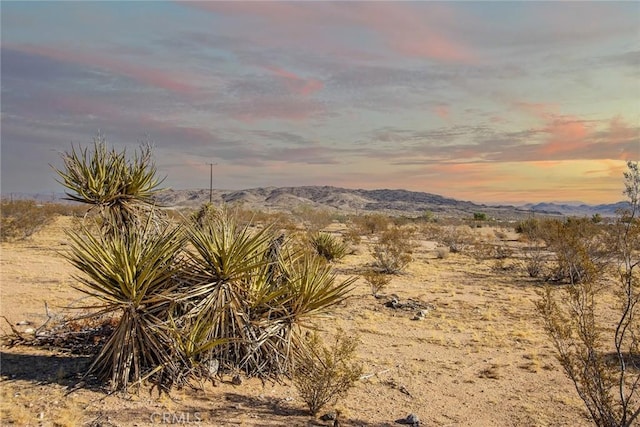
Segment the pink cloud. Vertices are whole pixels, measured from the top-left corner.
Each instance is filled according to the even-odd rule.
[[[41,56],[63,62],[73,63],[88,67],[97,68],[130,78],[148,86],[152,86],[167,90],[171,92],[182,94],[191,95],[197,92],[196,88],[192,83],[195,77],[181,73],[174,73],[162,71],[157,69],[133,64],[106,57],[102,55],[92,54],[74,50],[75,51],[66,50],[53,47],[46,47],[30,45],[11,45],[10,48],[34,55]]]
[[[575,152],[585,149],[589,144],[588,138],[590,130],[585,123],[574,117],[566,116],[563,116],[552,119],[542,131],[549,135],[548,139],[540,148],[540,152],[545,155],[552,156],[560,153]]]
[[[434,107],[433,109],[436,115],[437,115],[442,119],[447,121],[450,117],[450,111],[449,106],[440,104]]]
[[[291,72],[277,67],[269,66],[263,67],[283,80],[286,86],[294,93],[304,96],[309,96],[323,89],[323,82],[317,79],[305,79]]]
[[[451,6],[427,2],[419,5],[409,2],[181,2],[179,3],[217,13],[242,16],[252,16],[285,29],[288,37],[284,42],[295,43],[301,38],[308,44],[312,40],[314,45],[324,44],[322,48],[331,51],[343,47],[343,41],[328,35],[326,29],[327,25],[335,27],[364,29],[378,34],[387,45],[397,53],[408,56],[427,58],[445,62],[462,63],[473,63],[478,61],[477,55],[466,45],[456,40],[447,30],[453,24],[469,18],[461,16],[460,11]]]

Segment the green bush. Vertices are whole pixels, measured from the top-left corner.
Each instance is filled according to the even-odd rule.
[[[475,214],[474,212],[473,219],[476,221],[485,221],[487,220],[487,216],[486,213],[476,212]]]

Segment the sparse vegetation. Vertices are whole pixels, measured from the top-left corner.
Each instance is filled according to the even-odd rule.
[[[51,208],[51,205],[45,204],[38,204],[34,201],[30,200],[21,200],[11,201],[3,198],[0,208],[1,215],[0,234],[1,241],[20,240],[24,240],[40,230],[45,226],[53,221],[57,212]]]

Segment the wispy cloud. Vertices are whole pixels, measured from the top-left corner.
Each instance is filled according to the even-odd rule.
[[[193,82],[194,76],[184,73],[176,72],[172,73],[141,65],[129,63],[97,54],[48,46],[24,45],[17,45],[7,44],[2,46],[16,51],[44,57],[64,63],[76,64],[91,69],[101,70],[130,78],[144,85],[155,87],[179,94],[193,95],[197,92]]]
[[[175,188],[196,186],[208,162],[218,162],[216,183],[222,187],[310,184],[406,188],[480,200],[559,197],[566,189],[594,200],[618,200],[620,191],[608,192],[618,184],[624,160],[640,159],[640,121],[638,76],[640,3],[618,2],[267,2],[91,2],[6,3],[2,15],[2,189],[56,184],[46,166],[51,152],[74,142],[89,141],[99,128],[117,146],[131,145],[146,134],[156,143],[160,164]],[[27,177],[25,164],[44,163]]]

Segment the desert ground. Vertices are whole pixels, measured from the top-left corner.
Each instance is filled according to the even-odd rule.
[[[591,424],[572,384],[559,367],[534,305],[543,283],[528,277],[515,256],[504,260],[497,269],[496,259],[479,260],[462,252],[438,258],[434,242],[422,239],[413,254],[414,259],[403,273],[394,276],[380,299],[373,297],[369,285],[360,277],[350,297],[317,323],[324,335],[331,336],[339,328],[359,337],[358,358],[364,369],[363,376],[347,397],[324,409],[320,414],[339,408],[342,426],[393,426],[412,413],[418,416],[422,426],[577,426]],[[202,390],[187,388],[161,396],[146,389],[130,395],[109,394],[99,388],[88,387],[67,393],[89,363],[86,357],[75,356],[59,350],[19,345],[12,347],[4,344],[1,350],[0,404],[2,425],[37,426],[141,426],[169,424],[220,426],[288,426],[333,425],[311,416],[289,380],[273,383],[250,378],[235,386],[226,376],[216,386],[205,384]],[[73,288],[75,270],[60,254],[67,248],[64,228],[72,226],[70,217],[62,217],[27,240],[1,244],[1,297],[2,333],[12,333],[9,323],[22,333],[42,325],[48,317],[74,316],[74,311],[65,307],[83,304],[83,294]],[[357,275],[372,259],[364,241],[355,252],[334,264],[340,278]],[[490,225],[472,229],[477,239],[495,242],[498,234],[503,244],[518,248],[518,235],[505,227],[500,234]],[[400,303],[412,302],[412,309],[392,308],[385,305],[394,295]],[[416,307],[425,307],[426,315],[416,320]],[[332,232],[339,232],[342,224],[333,224]]]

